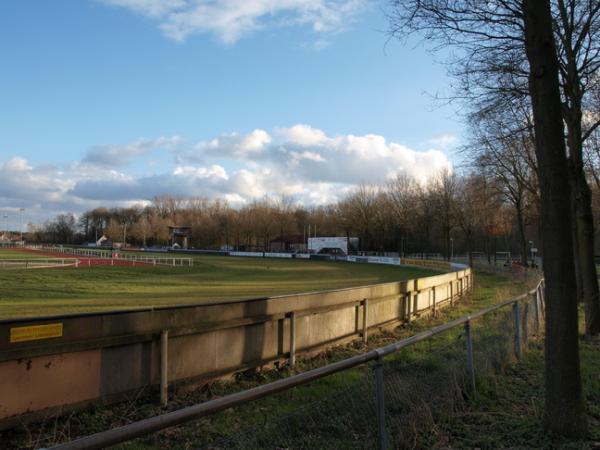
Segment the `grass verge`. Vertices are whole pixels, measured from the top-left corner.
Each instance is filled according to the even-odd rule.
[[[589,436],[582,440],[560,438],[547,432],[542,426],[544,399],[544,351],[542,342],[531,345],[519,362],[496,375],[480,381],[477,394],[463,411],[455,413],[442,427],[443,438],[432,448],[491,449],[505,448],[522,449],[600,449],[600,340],[590,341],[582,340],[580,344],[581,367],[585,396],[588,408]]]

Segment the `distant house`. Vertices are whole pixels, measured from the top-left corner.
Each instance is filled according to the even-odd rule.
[[[280,236],[270,241],[270,252],[305,252],[307,247],[304,235],[287,235],[285,236]]]

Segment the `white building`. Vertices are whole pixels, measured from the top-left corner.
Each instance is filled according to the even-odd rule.
[[[349,250],[358,250],[358,238],[336,237],[308,237],[308,251],[311,253],[328,253],[332,254],[339,253],[348,254]]]

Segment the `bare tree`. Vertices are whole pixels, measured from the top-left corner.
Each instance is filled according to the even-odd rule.
[[[453,98],[464,100],[469,114],[504,112],[521,108],[532,109],[528,88],[529,67],[525,52],[522,0],[468,1],[464,0],[392,0],[391,32],[397,35],[419,32],[443,46],[453,46],[456,50],[448,66],[450,72],[458,81]],[[553,35],[557,44],[563,117],[568,131],[567,138],[575,238],[573,250],[576,256],[578,286],[586,306],[586,333],[593,335],[600,334],[600,293],[594,260],[594,232],[590,190],[585,175],[582,149],[585,141],[600,124],[600,120],[592,121],[583,129],[583,107],[590,102],[591,95],[598,89],[597,71],[600,66],[600,4],[596,1],[552,0]]]
[[[578,276],[580,280],[586,311],[586,332],[591,335],[600,334],[600,292],[594,255],[594,222],[592,208],[591,191],[585,174],[583,148],[584,142],[600,124],[600,120],[590,121],[587,131],[583,129],[583,109],[588,90],[597,89],[598,79],[597,72],[600,67],[600,1],[555,0],[554,28],[559,55],[559,72],[563,96],[562,113],[567,129],[567,140],[569,151],[569,169],[575,225],[575,250],[578,261]]]
[[[471,176],[458,179],[456,185],[455,200],[453,203],[454,210],[453,215],[464,236],[465,247],[467,252],[469,264],[471,267],[473,262],[472,255],[472,242],[477,229],[481,228],[487,219],[487,214],[491,211],[485,210],[485,205],[488,200],[486,189],[486,181],[484,177],[480,176]]]
[[[445,257],[449,260],[450,256],[449,248],[451,232],[455,224],[456,199],[457,191],[457,179],[455,174],[448,169],[444,169],[436,174],[431,183],[430,189],[437,209],[437,217],[442,229],[444,252]]]
[[[405,245],[415,221],[416,214],[419,209],[414,206],[418,204],[419,190],[419,186],[416,180],[405,173],[400,173],[387,182],[385,193],[387,197],[387,204],[396,224],[395,231],[397,238],[398,250],[403,258]]]
[[[355,228],[359,235],[361,248],[368,250],[372,250],[373,238],[373,230],[377,207],[377,198],[378,192],[377,187],[370,185],[362,184],[346,196],[341,202],[340,209],[347,220],[353,223]]]
[[[522,264],[527,266],[528,254],[528,241],[526,233],[526,229],[533,203],[539,201],[537,167],[535,160],[533,145],[533,138],[526,130],[509,136],[495,127],[496,123],[485,120],[472,127],[475,151],[470,152],[476,156],[474,163],[480,167],[489,176],[497,181],[496,186],[514,208],[516,215],[519,236],[521,244],[520,249]]]
[[[545,422],[549,429],[564,435],[581,436],[586,432],[587,426],[582,391],[579,362],[577,312],[577,305],[575,295],[576,283],[573,265],[573,245],[571,231],[570,191],[558,77],[558,65],[553,36],[550,3],[546,0],[524,0],[523,5],[526,51],[530,66],[529,84],[532,101],[536,142],[536,152],[540,173],[541,210],[544,239],[543,244],[543,260],[547,297],[545,363],[546,387]]]
[[[564,134],[557,59],[550,4],[549,0],[506,0],[484,1],[452,0],[395,0],[390,18],[392,34],[422,33],[442,46],[451,46],[459,50],[451,70],[461,83],[460,94],[472,101],[478,109],[506,109],[506,105],[527,94],[531,99],[540,184],[543,240],[543,262],[547,285],[548,312],[546,326],[546,425],[553,431],[568,435],[581,434],[585,428],[578,352],[576,287],[573,252],[571,203]]]

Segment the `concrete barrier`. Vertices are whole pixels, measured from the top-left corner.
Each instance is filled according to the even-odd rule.
[[[448,261],[442,260],[415,259],[407,258],[402,258],[401,264],[405,265],[409,265],[428,268],[438,270],[453,270],[452,266]]]
[[[170,384],[201,382],[245,369],[283,360],[294,362],[297,354],[310,352],[361,337],[366,340],[373,329],[409,321],[416,316],[450,305],[472,287],[472,275],[469,268],[461,271],[412,280],[345,289],[208,304],[154,308],[106,313],[77,314],[0,322],[0,426],[9,426],[16,422],[51,414],[58,410],[97,401],[108,402],[120,399],[138,389]],[[161,372],[161,348],[168,353],[168,367]],[[168,330],[168,345],[161,346],[161,332],[164,338]]]

